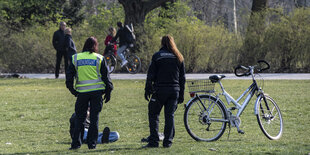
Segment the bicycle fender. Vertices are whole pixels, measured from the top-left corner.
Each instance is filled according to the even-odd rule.
[[[189,104],[190,103],[197,97],[195,97],[191,98],[185,105],[185,109]]]
[[[255,102],[254,107],[254,114],[257,115],[258,115],[258,108],[259,102],[264,95],[265,94],[260,93],[262,94],[259,94]]]

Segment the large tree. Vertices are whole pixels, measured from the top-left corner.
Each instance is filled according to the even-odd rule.
[[[251,13],[247,30],[248,35],[249,34],[254,32],[258,33],[264,29],[265,25],[265,17],[268,0],[253,0],[251,11]]]
[[[144,44],[143,40],[138,39],[142,36],[140,35],[144,33],[143,23],[144,23],[146,15],[151,11],[156,8],[161,6],[165,8],[167,2],[175,2],[175,0],[118,0],[121,5],[123,6],[125,14],[125,24],[133,24],[136,28],[135,27],[135,32],[137,39],[135,50],[138,52],[140,52],[140,46]]]
[[[266,20],[265,17],[268,0],[253,0],[249,22],[247,27],[247,31],[245,37],[244,47],[244,51],[241,54],[239,60],[240,63],[252,64],[254,62],[258,59],[263,59],[264,55],[258,53],[259,49],[261,46],[261,40],[262,35],[265,30],[265,24]]]
[[[154,9],[161,6],[166,6],[164,5],[168,2],[173,2],[176,0],[118,0],[120,4],[122,4],[123,7],[125,12],[125,24],[127,24],[131,23],[134,25],[143,25],[143,23],[147,14],[148,13]]]

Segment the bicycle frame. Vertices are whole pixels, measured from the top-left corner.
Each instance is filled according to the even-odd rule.
[[[236,109],[238,109],[238,111],[236,115],[236,117],[240,117],[240,116],[245,109],[247,105],[248,105],[250,100],[251,100],[254,95],[257,90],[258,92],[258,87],[256,82],[253,78],[253,83],[242,93],[236,101],[230,94],[226,92],[221,82],[220,81],[218,82],[223,92],[216,96],[219,100],[219,95],[223,95],[225,98],[228,105],[231,101],[236,107]],[[246,97],[243,103],[241,104],[239,104],[239,101],[248,93],[249,93]]]
[[[127,47],[122,53],[125,58],[128,57],[126,56],[130,54],[130,51]],[[119,62],[123,61],[122,60],[119,55],[114,55],[117,61]]]

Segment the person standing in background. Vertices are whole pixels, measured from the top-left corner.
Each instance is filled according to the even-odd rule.
[[[53,35],[52,43],[54,48],[55,48],[56,52],[56,59],[55,76],[56,80],[59,76],[59,71],[62,57],[64,57],[65,72],[67,69],[68,65],[67,58],[67,54],[65,52],[64,45],[64,41],[65,35],[64,31],[66,27],[66,23],[64,22],[60,22],[60,26],[59,30],[55,31]]]
[[[76,47],[74,42],[72,38],[72,32],[71,28],[67,28],[66,27],[65,32],[64,47],[66,54],[67,52],[68,64],[71,64],[72,60],[72,55],[76,54],[77,53],[76,51]]]

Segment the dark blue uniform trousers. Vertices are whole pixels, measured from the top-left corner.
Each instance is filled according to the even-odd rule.
[[[60,66],[62,58],[63,56],[64,58],[65,72],[65,74],[68,68],[68,57],[66,51],[57,51],[56,56],[56,63],[55,72],[55,76],[58,77],[59,75]]]
[[[171,91],[173,92],[158,92],[154,94],[153,95],[149,103],[148,108],[150,135],[150,139],[149,144],[153,146],[158,146],[159,139],[158,132],[159,117],[162,107],[164,106],[165,121],[163,145],[171,145],[173,140],[175,131],[174,128],[174,112],[176,111],[177,107],[177,101],[179,96],[179,92],[175,92]]]
[[[90,124],[87,137],[88,148],[92,149],[96,147],[98,134],[98,126],[99,114],[102,108],[103,99],[102,98],[103,91],[92,91],[94,92],[80,93],[78,94],[75,106],[75,110],[76,116],[73,135],[71,146],[72,148],[76,148],[81,146],[82,142],[82,136],[83,126],[83,122],[85,121],[87,114],[87,110],[89,106],[90,108]]]

